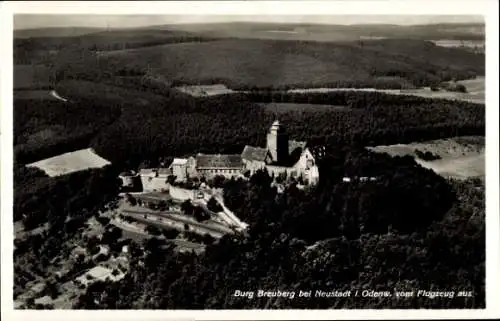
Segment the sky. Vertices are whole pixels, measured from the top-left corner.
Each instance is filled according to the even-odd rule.
[[[70,14],[48,15],[43,14],[29,15],[16,14],[14,18],[14,30],[54,27],[78,27],[119,28],[138,27],[167,24],[196,23],[239,22],[237,21],[252,22],[295,23],[345,24],[395,24],[406,25],[440,23],[451,23],[484,22],[483,17],[468,15],[457,16],[445,15],[382,15],[310,15],[304,16],[296,15],[292,16],[288,15],[240,15],[236,16],[220,15],[84,15]]]

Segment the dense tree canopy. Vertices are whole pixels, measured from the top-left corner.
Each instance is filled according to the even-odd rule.
[[[447,182],[432,172],[418,166],[409,158],[395,159],[354,151],[346,160],[350,172],[369,173],[375,164],[379,169],[379,181],[349,185],[335,179],[323,179],[317,187],[303,191],[291,186],[279,195],[270,185],[270,177],[264,172],[257,172],[249,181],[231,180],[225,183],[225,198],[236,214],[251,224],[248,236],[226,236],[216,243],[208,246],[205,253],[201,255],[157,252],[152,262],[141,265],[139,257],[123,281],[116,284],[104,284],[90,288],[77,304],[78,308],[174,308],[178,309],[321,308],[475,308],[484,306],[484,196],[480,182]],[[473,291],[475,296],[431,299],[421,296],[406,298],[383,297],[299,298],[294,299],[258,297],[251,299],[233,296],[235,290],[252,290],[289,291],[373,290],[406,291],[449,289],[455,291]],[[332,174],[343,175],[345,170],[333,166],[329,169]],[[375,204],[370,201],[371,192],[385,200]],[[97,303],[89,300],[97,295],[101,298]]]

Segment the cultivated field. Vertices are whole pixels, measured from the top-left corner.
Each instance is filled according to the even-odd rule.
[[[435,98],[455,100],[462,100],[471,102],[485,104],[485,76],[481,76],[473,79],[457,81],[457,83],[465,85],[467,89],[466,93],[443,91],[433,91],[428,87],[416,89],[387,89],[365,88],[298,88],[289,90],[289,92],[304,93],[323,93],[337,91],[350,91],[354,90],[359,91],[373,91],[396,95],[410,95],[428,98]]]
[[[56,156],[26,165],[29,167],[35,167],[42,170],[51,177],[63,175],[67,174],[92,168],[101,168],[111,163],[97,155],[92,149],[88,148]]]
[[[365,88],[298,88],[287,90],[291,93],[323,93],[337,91],[373,91],[396,95],[411,95],[429,98],[434,98],[454,100],[460,100],[483,104],[485,103],[485,77],[481,76],[473,79],[457,81],[458,84],[463,84],[467,89],[466,93],[443,91],[433,91],[428,87],[413,89],[387,89]],[[243,93],[246,91],[240,91],[232,90],[221,84],[216,84],[212,85],[201,85],[179,86],[174,88],[195,97],[213,96],[226,94]],[[309,110],[322,111],[324,107],[333,107],[335,106],[306,104],[279,104],[280,111],[297,110],[293,105],[297,105],[298,110]],[[272,108],[276,107],[274,103]]]
[[[222,84],[216,84],[214,85],[202,85],[180,86],[174,88],[186,94],[197,97],[210,96],[225,94],[234,93],[236,92],[228,88]]]
[[[400,144],[385,146],[368,147],[369,149],[378,152],[384,152],[394,156],[400,156],[409,155],[416,157],[415,152],[416,149],[424,152],[428,151],[441,157],[442,158],[432,161],[426,161],[416,158],[416,161],[422,166],[433,170],[437,173],[445,177],[459,178],[482,177],[485,175],[485,142],[484,137],[476,136],[471,136],[467,137],[459,137],[447,139],[436,140],[427,142],[406,144]]]

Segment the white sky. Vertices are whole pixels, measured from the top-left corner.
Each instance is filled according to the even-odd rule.
[[[344,24],[397,24],[404,25],[438,23],[452,22],[457,23],[475,22],[484,23],[483,17],[470,15],[383,15],[301,15],[258,15],[260,16],[252,15],[183,15],[86,15],[68,14],[48,15],[44,14],[28,15],[18,15],[14,15],[14,30],[24,29],[52,27],[108,27],[112,28],[135,27],[166,24],[189,23],[200,23],[233,22],[237,21],[254,22],[299,23]]]

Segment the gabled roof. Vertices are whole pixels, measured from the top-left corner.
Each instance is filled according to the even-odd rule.
[[[241,158],[246,160],[255,161],[259,161],[264,162],[268,152],[266,148],[255,147],[247,145],[246,145],[241,155]]]
[[[239,169],[243,167],[243,163],[242,160],[241,155],[227,154],[196,154],[196,167],[199,169],[207,168],[211,169],[213,168],[220,169],[218,168],[225,169]]]
[[[174,158],[172,164],[171,162],[171,166],[174,165],[183,165],[187,164],[188,160],[189,159],[179,158]]]

